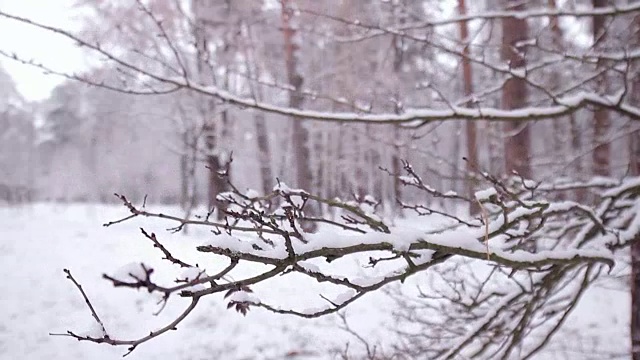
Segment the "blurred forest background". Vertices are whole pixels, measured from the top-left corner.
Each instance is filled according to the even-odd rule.
[[[45,100],[34,102],[23,99],[10,73],[0,68],[0,206],[38,202],[123,204],[113,193],[123,194],[125,205],[148,203],[180,206],[190,219],[197,208],[220,205],[215,195],[229,190],[229,178],[241,192],[253,189],[266,194],[280,181],[323,198],[380,202],[382,211],[367,218],[402,215],[401,208],[446,216],[464,229],[467,210],[487,227],[480,236],[490,260],[489,227],[502,222],[494,233],[528,241],[513,241],[504,255],[522,247],[536,256],[563,259],[545,269],[521,261],[484,276],[475,265],[486,258],[467,259],[461,244],[459,257],[435,247],[429,266],[452,257],[442,272],[429,272],[449,288],[440,299],[454,307],[432,307],[439,316],[412,304],[398,291],[394,316],[418,328],[416,337],[407,336],[405,354],[439,352],[437,356],[453,358],[456,352],[480,338],[478,354],[491,351],[491,337],[510,339],[503,358],[530,339],[536,345],[528,357],[540,350],[563,324],[589,282],[604,279],[595,293],[603,299],[589,303],[576,317],[591,324],[576,326],[575,335],[600,329],[595,341],[558,336],[563,341],[608,351],[630,332],[633,357],[640,360],[640,256],[636,186],[640,164],[640,0],[131,0],[127,1],[77,0],[73,10],[80,27],[50,27],[0,8],[0,20],[25,25],[66,39],[87,52],[87,71],[72,73],[47,65],[47,59],[30,59],[0,46],[0,59],[25,64],[65,80]],[[36,241],[9,242],[37,246],[39,251],[5,252],[20,275],[51,259],[24,261],[27,256],[54,251],[102,265],[79,250],[49,249]],[[591,281],[591,262],[574,267],[575,253],[562,253],[565,246],[578,252],[585,244],[615,255],[617,273],[599,266]],[[513,183],[523,185],[526,204],[513,195],[518,205],[508,210],[502,198]],[[489,182],[496,193],[494,223],[476,202],[491,197],[484,190]],[[532,183],[523,179],[545,182],[544,202],[526,206]],[[51,225],[32,226],[14,225],[15,238],[25,238],[23,229],[35,230],[33,238],[60,224],[51,219]],[[76,240],[106,261],[110,259],[76,234],[73,214],[68,218],[75,230],[59,238]],[[36,311],[22,311],[25,300],[42,298],[19,293],[15,314],[40,314]],[[611,314],[630,304],[630,325]],[[390,261],[406,255],[408,273],[416,269],[405,246]],[[526,329],[528,322],[546,331],[545,337],[532,336]],[[36,283],[17,278],[6,285],[25,284],[40,290]],[[536,310],[546,319],[559,318],[553,327],[531,313]],[[584,358],[608,358],[590,350],[583,350]],[[535,207],[542,209],[536,222],[526,215]],[[315,209],[305,205],[304,212],[312,218],[324,209]],[[532,290],[521,285],[516,268],[527,269],[522,277]],[[448,326],[450,336],[458,345],[440,341]],[[462,291],[480,311],[473,315]],[[419,218],[420,224],[430,229],[429,218]],[[286,261],[299,261],[292,249]],[[367,288],[375,290],[393,275]],[[332,240],[322,245],[354,244]],[[305,292],[288,284],[296,296]],[[514,212],[520,220],[507,224]],[[617,187],[617,196],[603,189]],[[380,260],[368,257],[371,268]],[[506,283],[518,292],[503,291]],[[50,57],[65,57],[64,49]]]
[[[185,209],[211,204],[225,185],[216,175],[234,154],[229,176],[240,187],[270,192],[277,179],[328,198],[372,195],[392,211],[397,197],[411,198],[401,183],[378,168],[399,174],[402,158],[410,161],[426,183],[441,191],[474,192],[474,168],[500,176],[514,171],[533,180],[584,180],[597,176],[623,176],[630,171],[634,138],[640,127],[621,112],[588,106],[552,119],[503,122],[448,120],[416,124],[375,125],[349,122],[298,121],[290,117],[239,107],[187,89],[165,93],[138,95],[128,89],[132,81],[145,88],[141,77],[116,64],[95,60],[95,67],[60,84],[46,100],[36,103],[24,101],[8,73],[0,69],[0,201],[115,202],[114,191],[140,201],[146,194],[150,202],[182,205]],[[390,0],[386,1],[235,0],[217,1],[121,1],[82,0],[77,5],[85,25],[80,35],[144,69],[171,77],[185,75],[202,85],[212,85],[241,97],[292,108],[337,112],[402,114],[410,108],[448,109],[453,107],[515,109],[553,106],[565,95],[590,93],[600,97],[621,96],[638,98],[637,50],[639,17],[635,2],[613,0],[449,1]],[[501,11],[517,11],[523,17],[485,16]],[[575,199],[589,198],[577,189]],[[608,15],[593,15],[599,7]]]

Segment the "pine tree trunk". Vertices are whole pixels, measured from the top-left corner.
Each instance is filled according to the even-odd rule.
[[[474,173],[478,166],[477,141],[477,129],[475,121],[467,121],[465,128],[467,156],[467,161],[465,166],[468,179],[465,182],[467,194],[473,200],[477,185],[474,177],[469,177],[469,175]],[[470,52],[469,49],[468,28],[466,20],[459,23],[460,39],[466,45],[463,49],[462,67],[463,73],[463,88],[465,96],[470,97],[473,92],[473,77],[471,64],[468,58]],[[458,11],[460,16],[464,16],[467,12],[465,0],[458,0]],[[479,204],[475,202],[471,202],[469,211],[471,215],[479,212]],[[475,106],[471,101],[467,105],[468,107]]]
[[[514,171],[526,178],[531,178],[530,159],[530,134],[529,125],[522,121],[507,122],[505,129],[507,133],[505,140],[505,163],[507,175]],[[526,60],[523,49],[516,46],[518,42],[526,40],[528,35],[527,19],[510,17],[502,20],[502,46],[501,53],[503,60],[507,62],[512,70],[526,67]],[[502,93],[502,108],[510,110],[526,106],[527,92],[526,83],[523,79],[512,77],[505,82]],[[522,1],[512,0],[506,0],[508,10],[525,11],[525,6]]]
[[[610,144],[607,137],[610,125],[608,113],[605,108],[597,108],[594,113],[594,139],[596,146],[593,152],[593,170],[595,175],[606,176],[610,176]],[[605,16],[593,16],[593,28],[594,48],[601,49],[606,37]],[[605,91],[608,85],[606,76],[604,75],[598,79],[598,91]],[[607,0],[593,0],[593,4],[594,8],[603,7],[607,6]],[[599,59],[597,66],[599,69],[603,65]]]

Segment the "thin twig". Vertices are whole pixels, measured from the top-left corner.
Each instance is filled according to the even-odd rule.
[[[66,277],[73,282],[73,283],[78,289],[81,293],[86,303],[90,310],[93,317],[100,326],[102,334],[105,338],[109,337],[103,322],[102,322],[86,294],[82,286],[77,282],[68,269],[62,269],[67,276]]]

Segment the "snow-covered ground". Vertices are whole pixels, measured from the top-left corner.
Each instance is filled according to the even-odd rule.
[[[67,267],[83,286],[110,333],[118,337],[139,337],[164,324],[184,308],[186,301],[175,297],[158,317],[152,314],[159,308],[147,292],[115,288],[100,278],[103,273],[113,273],[126,264],[140,260],[155,268],[159,279],[172,280],[176,275],[170,271],[161,271],[161,253],[137,230],[143,225],[148,232],[155,232],[166,246],[205,269],[215,270],[225,266],[220,259],[195,253],[194,247],[208,241],[212,235],[205,229],[191,228],[188,236],[163,232],[169,224],[147,219],[137,219],[107,228],[101,224],[125,216],[128,212],[121,206],[40,204],[18,208],[0,208],[0,359],[117,359],[126,352],[126,348],[75,341],[70,337],[50,336],[49,332],[88,331],[93,325],[93,320],[79,292],[61,271]],[[272,314],[260,309],[252,309],[245,317],[227,308],[221,296],[210,296],[177,329],[140,346],[130,355],[128,359],[330,359],[349,342],[351,350],[358,351],[358,340],[336,326],[340,321],[334,316],[311,320]],[[628,340],[629,296],[620,284],[601,281],[588,291],[564,327],[537,359],[582,359],[627,358]],[[394,304],[383,292],[367,295],[346,309],[349,325],[371,341],[388,347],[393,343],[391,310]],[[324,301],[314,295],[304,295],[320,285],[292,283],[290,276],[255,288],[259,296],[279,305],[301,308],[312,307]],[[417,275],[402,286],[410,286],[421,280]],[[169,212],[180,213],[175,209],[164,209]],[[249,272],[255,269],[240,269]]]

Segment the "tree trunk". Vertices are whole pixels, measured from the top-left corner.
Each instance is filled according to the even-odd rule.
[[[188,189],[189,189],[188,168],[189,147],[188,144],[188,133],[184,128],[181,135],[182,149],[183,152],[180,155],[180,205],[183,211],[188,212],[189,206],[188,207],[189,202]]]
[[[254,115],[254,122],[257,144],[259,155],[259,164],[261,179],[261,192],[266,195],[272,191],[275,178],[273,174],[273,163],[272,154],[270,146],[269,131],[266,125],[264,112],[256,111]],[[247,70],[251,77],[259,78],[259,67],[251,64],[256,62],[255,57],[256,43],[253,36],[253,30],[250,23],[247,22],[243,25],[247,27],[248,46],[243,47],[247,61]],[[251,90],[257,100],[262,100],[263,96],[260,87],[253,87],[252,85]]]
[[[567,156],[566,145],[566,131],[568,127],[564,118],[552,120],[553,140],[553,150],[552,154],[544,153],[550,160]],[[558,53],[564,53],[565,48],[562,31],[559,25],[559,20],[557,16],[551,16],[549,19],[549,26],[551,34],[551,38],[552,48]],[[550,90],[554,92],[559,91],[561,82],[562,74],[558,71],[554,70],[550,75]],[[566,192],[560,192],[553,195],[556,201],[566,200]],[[548,0],[548,7],[550,11],[557,11],[557,6],[556,0]],[[574,154],[569,153],[569,157]],[[568,116],[574,116],[572,114]]]
[[[610,126],[608,112],[603,108],[597,108],[594,113],[594,139],[596,146],[593,152],[593,170],[595,175],[606,176],[610,176],[610,144],[607,137]],[[605,16],[593,16],[593,29],[594,48],[601,48],[601,44],[604,43],[606,37]],[[598,78],[597,91],[606,91],[607,85],[606,73]],[[594,8],[603,7],[607,6],[607,0],[593,0],[593,4]],[[604,64],[599,60],[596,67],[600,68]]]
[[[489,155],[489,171],[495,174],[500,174],[505,172],[505,162],[502,156],[504,152],[504,142],[501,135],[502,131],[502,124],[490,121],[485,121],[483,130],[487,135],[488,142],[487,146]]]
[[[632,356],[633,360],[640,360],[640,237],[631,243],[631,266],[632,270],[631,285],[631,327],[630,332],[631,336]],[[629,142],[630,146],[629,158],[630,164],[630,171],[632,176],[640,176],[640,131],[635,131],[630,136]],[[632,85],[631,93],[633,97],[632,101],[636,104],[640,103],[640,78],[636,77]],[[635,38],[631,39],[630,43],[635,43],[636,46],[640,44],[640,15],[636,15],[633,21],[634,30],[636,31]],[[640,61],[636,61],[632,66],[632,71],[640,71]]]
[[[336,160],[336,175],[334,192],[336,197],[344,197],[349,193],[345,190],[349,187],[348,175],[346,170],[348,161],[347,150],[345,149],[345,145],[347,137],[347,132],[349,128],[346,124],[339,124],[337,129]]]
[[[397,212],[399,216],[403,216],[403,210],[399,203],[402,199],[402,190],[404,186],[399,176],[403,172],[402,161],[402,151],[401,147],[402,133],[401,129],[399,125],[393,125],[393,152],[391,160],[392,164],[392,172],[397,175],[393,177],[393,194],[394,198],[389,202],[392,204],[391,209]],[[394,93],[395,91],[394,113],[399,114],[403,111],[401,97],[402,99],[402,81],[401,72],[406,60],[406,49],[403,37],[393,35],[393,42],[394,56],[393,67],[393,71],[396,79]],[[406,24],[406,15],[403,16],[399,4],[394,5],[393,13],[400,25]]]
[[[356,130],[352,131],[350,143],[352,144],[351,162],[350,167],[353,169],[351,183],[351,189],[357,200],[363,199],[367,192],[366,187],[366,147],[365,149],[366,144],[362,137]]]
[[[400,129],[396,124],[393,128],[393,138],[394,144],[392,158],[392,170],[393,174],[401,174],[402,170],[401,158],[400,137]],[[395,201],[400,201],[402,196],[402,189],[403,185],[401,181],[399,176],[393,176],[393,193],[394,199],[391,199],[390,203],[391,204],[391,209],[397,209],[398,216],[402,216],[402,208],[396,205],[398,203]]]
[[[225,165],[220,156],[220,145],[218,141],[215,114],[215,103],[213,99],[203,99],[204,104],[200,107],[203,124],[202,130],[205,135],[205,159],[206,167],[209,169],[207,191],[208,206],[211,209],[220,205],[216,199],[217,194],[227,189],[227,182],[221,175],[226,173]],[[210,9],[206,8],[207,4],[197,0],[194,0],[192,4],[196,16],[194,30],[194,36],[196,44],[197,56],[196,64],[198,77],[201,83],[206,85],[210,85],[214,83],[214,74],[207,61],[209,57],[207,43],[208,36],[204,18],[198,14],[202,15],[207,14]],[[222,219],[224,216],[222,208],[216,214],[217,219]]]
[[[369,177],[371,184],[369,191],[371,195],[378,200],[381,200],[383,195],[383,182],[381,177],[379,168],[382,163],[382,157],[379,148],[375,146],[371,146],[368,150],[369,154]],[[375,138],[377,131],[377,127],[367,126],[366,130],[369,134],[368,138],[371,139]]]
[[[477,189],[477,184],[474,177],[470,177],[478,167],[477,140],[476,136],[477,130],[475,121],[467,121],[465,126],[466,134],[467,161],[465,166],[468,179],[465,182],[467,194],[471,200],[474,198],[474,194]],[[472,95],[473,91],[473,80],[471,64],[468,58],[469,52],[468,26],[466,21],[461,21],[459,24],[460,38],[461,42],[466,45],[463,48],[462,68],[463,72],[463,85],[464,95],[468,97]],[[460,16],[465,16],[467,12],[465,0],[458,0],[458,11]],[[479,212],[479,204],[472,201],[469,210],[472,215]],[[468,108],[475,105],[472,102],[467,103]]]
[[[579,156],[582,151],[582,133],[580,127],[576,118],[575,114],[571,114],[570,117],[571,139],[572,153],[573,156]],[[574,159],[575,163],[574,168],[573,166],[575,176],[582,176],[584,167],[582,161],[582,157],[577,157],[579,158]],[[586,201],[587,192],[584,188],[580,188],[575,191],[575,197],[577,201],[582,203]]]
[[[531,178],[531,172],[529,160],[530,138],[529,124],[523,121],[513,121],[507,123],[505,127],[507,134],[505,141],[505,163],[507,175],[514,171],[526,178]],[[520,69],[526,67],[526,59],[523,48],[516,46],[518,42],[526,40],[528,33],[527,19],[511,17],[502,20],[502,47],[501,51],[502,59],[507,62],[512,69]],[[524,79],[512,77],[505,82],[502,93],[502,108],[510,110],[525,107],[527,96],[527,88]],[[525,7],[523,1],[507,0],[506,3],[509,10],[524,11]]]
[[[632,360],[640,360],[640,238],[636,238],[632,243],[631,248],[631,266],[632,270],[631,283],[631,327],[630,332],[631,336],[632,356]],[[635,131],[631,136],[631,141],[630,166],[632,176],[640,176],[640,131]],[[637,90],[635,91],[640,91],[640,86],[634,86]]]
[[[565,153],[566,149],[564,145],[567,140],[564,135],[567,129],[570,129],[570,157],[578,156],[582,151],[582,134],[578,125],[575,114],[570,114],[568,117],[569,122],[567,127],[564,120],[553,120],[554,146],[553,158],[560,156]],[[565,44],[563,38],[562,30],[559,25],[559,20],[557,16],[550,16],[550,26],[553,48],[560,53],[565,52]],[[572,167],[574,177],[580,176],[583,172],[582,159],[579,157],[570,159],[576,164]],[[552,90],[556,90],[560,87],[561,74],[555,73],[551,74]],[[586,199],[586,193],[584,188],[576,189],[573,197],[579,202],[584,202]],[[548,0],[548,8],[553,11],[557,10],[557,4],[556,0]],[[564,200],[565,196],[561,193],[557,195],[557,200]]]
[[[289,84],[294,90],[289,92],[289,107],[298,109],[302,106],[304,99],[301,91],[304,80],[298,71],[297,66],[296,53],[298,46],[294,43],[296,31],[291,25],[294,12],[290,5],[294,0],[282,0],[281,2],[283,31],[285,56],[285,64]],[[295,161],[297,187],[307,191],[313,191],[312,186],[312,173],[310,165],[309,137],[309,133],[303,123],[303,119],[299,118],[293,118],[292,131],[292,143]],[[319,211],[308,204],[305,208],[306,215],[316,215]],[[309,231],[314,230],[315,227],[312,222],[305,225]]]
[[[262,113],[258,112],[254,117],[258,150],[260,154],[259,157],[259,163],[261,178],[262,189],[263,194],[267,194],[271,192],[273,187],[272,185],[274,178],[272,173],[271,162],[272,162],[267,129],[264,116]]]
[[[197,161],[197,135],[194,130],[192,124],[188,124],[189,120],[181,104],[178,104],[177,107],[179,119],[179,127],[182,152],[180,155],[180,205],[185,214],[185,217],[189,217],[196,203],[196,181],[195,172]]]
[[[217,147],[217,137],[215,132],[216,130],[214,124],[213,119],[208,119],[208,122],[203,129],[205,133],[206,166],[208,170],[208,184],[207,189],[208,205],[210,209],[219,208],[215,218],[220,219],[224,218],[224,209],[216,198],[218,194],[227,190],[227,184],[225,178],[225,165],[221,160]]]

